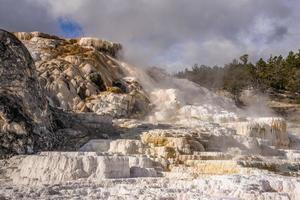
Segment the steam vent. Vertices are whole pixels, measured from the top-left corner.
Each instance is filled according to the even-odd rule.
[[[237,107],[232,100],[184,79],[177,79],[155,68],[147,70],[122,62],[119,56],[123,48],[121,44],[91,37],[66,39],[40,32],[20,32],[10,33],[0,29],[0,199],[154,199],[167,200],[197,199],[292,200],[300,200],[300,138],[289,129],[289,125],[282,117],[251,115]]]

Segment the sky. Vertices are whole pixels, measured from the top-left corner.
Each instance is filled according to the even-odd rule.
[[[0,28],[10,31],[39,31],[71,38],[76,37],[96,37],[121,43],[124,49],[123,56],[126,61],[139,66],[158,66],[174,72],[197,63],[213,66],[217,65],[221,66],[244,54],[249,54],[252,62],[257,61],[260,57],[267,58],[271,55],[286,55],[291,50],[298,51],[300,47],[300,0],[294,0],[108,0],[0,0]]]

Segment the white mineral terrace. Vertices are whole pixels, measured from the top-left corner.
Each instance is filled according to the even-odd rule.
[[[291,149],[284,120],[277,118],[263,118],[245,122],[235,122],[220,124],[202,122],[201,126],[185,127],[174,125],[166,129],[145,130],[139,135],[140,139],[92,140],[81,148],[79,152],[44,152],[34,155],[12,157],[6,163],[2,163],[0,197],[14,199],[219,199],[238,199],[253,200],[260,199],[297,200],[300,194],[299,170],[300,166],[300,151]],[[140,126],[144,122],[133,120],[118,120],[124,126],[130,124],[130,128]],[[262,133],[260,129],[265,129]]]
[[[127,80],[138,80],[149,95],[154,109],[144,120],[130,119],[117,119],[112,122],[124,131],[120,139],[112,140],[99,139],[91,140],[75,152],[43,152],[33,155],[25,155],[15,156],[7,160],[0,161],[0,199],[129,199],[189,200],[194,199],[225,200],[296,200],[300,199],[300,181],[299,177],[300,161],[299,138],[296,133],[290,132],[284,119],[277,117],[250,117],[236,108],[232,102],[190,82],[166,77],[159,83],[154,81],[144,73],[122,63],[129,76],[139,78]],[[126,112],[129,100],[124,101],[116,94],[110,94],[107,102],[99,101],[90,107],[100,112],[111,113],[113,117],[122,112]]]

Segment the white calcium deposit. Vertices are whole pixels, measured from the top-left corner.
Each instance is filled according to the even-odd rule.
[[[233,102],[189,81],[177,79],[155,70],[149,74],[140,69],[112,59],[120,64],[126,76],[135,77],[123,81],[139,83],[139,91],[149,97],[151,105],[142,98],[135,97],[135,101],[130,100],[132,94],[102,93],[86,100],[85,104],[91,110],[99,114],[105,113],[117,117],[129,117],[131,103],[140,102],[139,108],[146,108],[145,104],[152,109],[145,119],[116,119],[114,125],[122,132],[121,139],[113,140],[94,139],[90,141],[75,152],[42,152],[36,155],[16,156],[4,161],[0,161],[0,199],[132,199],[187,200],[198,199],[221,200],[296,200],[300,199],[300,162],[299,139],[298,135],[291,140],[285,120],[277,117],[260,117],[252,118],[235,106]],[[88,39],[79,40],[81,45],[90,45],[101,48],[106,45],[110,46],[114,44]]]
[[[11,177],[14,183],[31,185],[40,184],[55,184],[68,181],[72,181],[84,178],[88,179],[121,178],[130,178],[129,158],[122,156],[114,156],[98,155],[93,152],[88,153],[74,152],[44,152],[43,154],[27,156],[24,158],[19,158],[20,162],[17,166],[17,170],[13,170],[11,173]]]
[[[122,199],[142,200],[155,199],[159,200],[163,199],[180,200],[253,200],[298,200],[300,193],[300,183],[298,179],[294,178],[264,174],[247,176],[241,175],[219,176],[202,177],[191,180],[179,180],[167,178],[139,178],[131,179],[103,180],[99,183],[86,181],[77,181],[52,185],[41,185],[38,187],[26,187],[19,185],[11,185],[6,182],[1,183],[0,194],[1,198],[16,199],[70,199],[75,200],[83,199],[87,200],[89,199],[118,200]]]

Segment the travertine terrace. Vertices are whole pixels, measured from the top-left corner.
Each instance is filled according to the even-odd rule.
[[[22,91],[11,86],[10,90],[1,86],[0,117],[0,146],[0,155],[6,159],[0,160],[0,199],[245,199],[249,200],[260,199],[297,200],[300,196],[300,160],[299,139],[296,132],[290,132],[285,120],[276,116],[249,117],[243,110],[236,107],[232,101],[188,81],[176,79],[155,69],[147,72],[119,60],[118,53],[122,48],[120,44],[94,38],[65,39],[38,32],[28,33],[14,33],[15,37],[7,32],[1,30],[0,35],[7,42],[1,42],[0,55],[10,55],[11,62],[0,60],[1,82],[5,83],[5,70],[13,66],[16,73],[24,75],[25,79],[16,79]],[[16,108],[25,117],[14,121],[8,111],[13,114]],[[20,102],[15,96],[25,96]],[[28,84],[27,80],[34,80],[34,85]],[[22,58],[21,62],[14,64],[17,59]],[[12,101],[3,101],[4,96]]]

